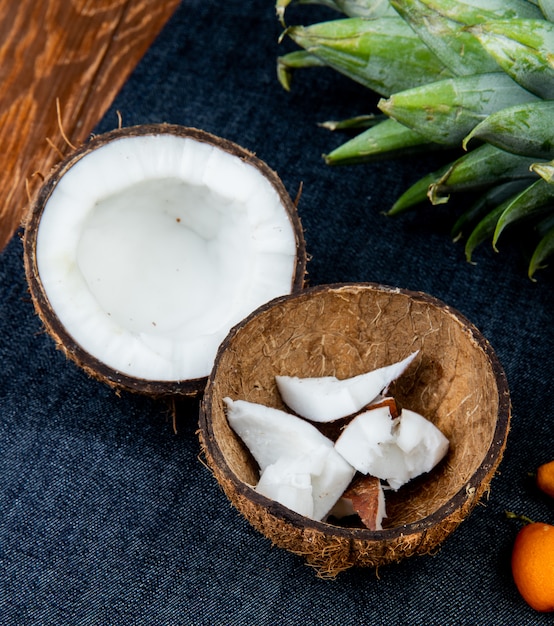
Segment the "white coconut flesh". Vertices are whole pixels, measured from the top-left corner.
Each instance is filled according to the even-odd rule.
[[[259,481],[254,487],[258,492],[300,514],[316,520],[322,520],[331,512],[336,518],[352,514],[353,510],[344,494],[357,472],[385,481],[395,491],[414,478],[430,471],[446,456],[450,442],[433,423],[414,411],[403,408],[397,417],[392,415],[390,405],[373,406],[355,416],[343,429],[335,443],[324,435],[309,421],[286,411],[238,399],[226,397],[224,401],[229,424],[246,446],[258,464],[260,471]],[[375,529],[381,529],[386,512],[384,491],[379,484],[378,503],[375,521]],[[322,414],[316,412],[314,422],[323,422]],[[405,369],[406,358],[399,369]],[[396,373],[399,368],[396,364],[393,369]]]
[[[259,481],[255,486],[258,492],[300,514],[321,521],[343,493],[355,474],[355,469],[338,454],[331,440],[326,437],[311,424],[300,418],[281,410],[242,400],[225,399],[228,420],[231,427],[243,441],[260,467],[261,473]]]
[[[335,449],[360,473],[375,476],[386,481],[392,489],[397,489],[412,479],[433,469],[445,456],[449,447],[449,441],[433,423],[414,411],[403,408],[398,418],[393,419],[389,407],[379,407],[360,414],[347,425],[335,443]]]
[[[296,260],[296,237],[286,210],[273,184],[254,166],[220,148],[191,138],[165,134],[120,137],[90,152],[68,169],[56,184],[43,211],[37,236],[37,267],[47,298],[64,328],[84,350],[117,371],[141,379],[167,381],[201,378],[209,375],[218,347],[232,326],[270,299],[291,292]]]
[[[415,351],[403,360],[351,378],[340,380],[333,376],[304,378],[287,376],[276,376],[275,380],[282,399],[296,414],[315,422],[331,422],[355,413],[374,400],[395,380],[404,373],[407,368],[417,355],[419,351]]]

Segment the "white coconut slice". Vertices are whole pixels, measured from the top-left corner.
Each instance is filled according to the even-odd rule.
[[[335,443],[335,449],[352,465],[363,474],[370,474],[384,479],[388,477],[375,473],[374,468],[386,453],[390,454],[395,448],[394,422],[388,407],[384,406],[371,409],[356,416],[344,429]]]
[[[335,449],[354,467],[361,473],[371,475],[387,481],[391,488],[396,489],[419,475],[430,471],[447,453],[449,446],[448,440],[434,424],[417,413],[403,408],[398,419],[393,419],[387,406],[361,413],[349,423],[335,443]]]
[[[442,460],[449,450],[449,442],[445,435],[431,422],[416,412],[407,409],[403,409],[399,418],[396,435],[396,444],[404,453],[404,459],[407,470],[411,478],[430,471]]]
[[[319,472],[314,469],[310,472],[312,484],[314,507],[313,519],[322,520],[341,496],[350,483],[355,474],[355,470],[333,447],[326,451],[321,468]]]
[[[275,376],[276,384],[283,400],[296,414],[315,422],[330,422],[354,414],[370,403],[407,369],[418,353],[417,350],[401,361],[351,378],[340,380],[333,376],[304,378],[288,376]]]
[[[306,455],[294,458],[283,456],[275,463],[266,467],[260,476],[260,480],[256,486],[256,491],[286,506],[296,512],[316,520],[322,520],[345,491],[354,476],[355,471],[332,447],[322,446]]]
[[[229,329],[262,304],[302,287],[305,251],[299,222],[293,205],[276,174],[252,154],[234,144],[199,130],[167,125],[154,125],[123,129],[97,137],[62,163],[43,187],[26,226],[25,248],[27,274],[36,308],[51,333],[71,357],[94,374],[136,390],[149,392],[158,383],[164,392],[197,391],[202,389],[218,348]]]
[[[256,490],[268,497],[307,517],[322,520],[342,494],[354,476],[355,470],[335,449],[332,441],[319,432],[313,425],[298,417],[278,409],[240,400],[224,399],[230,425],[247,447],[261,469],[261,474]]]
[[[258,464],[262,471],[269,465],[273,464],[283,457],[294,458],[308,455],[322,446],[333,447],[333,442],[325,436],[310,423],[287,412],[271,407],[243,400],[236,400],[226,397],[224,401],[226,408],[227,419],[231,427],[244,443]]]
[[[302,467],[295,467],[295,465],[305,465],[305,463],[295,463],[296,460],[285,457],[281,457],[277,462],[266,467],[262,473],[255,488],[257,492],[272,500],[280,503],[292,510],[311,519],[314,519],[314,504],[311,474]]]

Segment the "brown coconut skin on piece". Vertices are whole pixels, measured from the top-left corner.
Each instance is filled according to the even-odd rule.
[[[234,328],[220,347],[201,405],[198,433],[204,459],[231,502],[252,525],[276,545],[303,557],[320,577],[332,578],[352,566],[377,568],[411,556],[433,553],[469,514],[489,487],[505,450],[511,411],[509,392],[505,374],[489,343],[463,315],[427,294],[367,283],[314,286],[299,294],[280,298],[262,307]],[[383,530],[373,531],[363,527],[350,528],[306,518],[254,491],[259,473],[256,463],[227,423],[223,398],[241,399],[286,410],[273,379],[277,375],[350,377],[399,360],[416,349],[421,352],[389,392],[405,407],[419,412],[441,429],[451,443],[447,457],[428,474],[418,477],[395,492],[386,491],[387,518],[383,519]]]
[[[113,388],[155,396],[182,396],[195,397],[201,394],[206,384],[207,376],[188,380],[163,381],[149,380],[131,376],[113,369],[83,349],[68,333],[58,318],[48,299],[38,271],[36,250],[39,225],[46,204],[57,184],[69,169],[88,154],[108,143],[121,138],[166,134],[193,139],[216,147],[257,168],[276,190],[289,218],[296,241],[296,260],[295,271],[291,281],[291,294],[304,288],[307,258],[302,226],[295,205],[276,172],[251,152],[230,141],[199,129],[170,124],[148,124],[117,129],[97,136],[80,146],[55,166],[43,184],[26,217],[23,239],[25,272],[30,292],[36,312],[59,349],[89,375],[106,383]]]

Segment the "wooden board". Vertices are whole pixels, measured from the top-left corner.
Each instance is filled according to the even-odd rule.
[[[69,149],[63,135],[74,145],[85,140],[107,109],[131,72],[174,11],[180,0],[53,0],[42,2],[34,0],[0,0],[0,81],[2,88],[0,99],[0,249],[4,247],[20,224],[29,205],[29,199],[40,187],[41,178]]]

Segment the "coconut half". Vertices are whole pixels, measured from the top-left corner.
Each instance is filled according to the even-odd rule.
[[[269,302],[233,328],[220,347],[201,402],[198,433],[204,458],[227,497],[242,515],[272,543],[303,557],[322,577],[333,577],[352,566],[379,567],[408,557],[436,552],[442,543],[470,513],[490,487],[506,446],[511,414],[508,384],[501,365],[486,338],[460,313],[430,295],[369,283],[315,286]],[[445,458],[428,473],[423,473],[397,490],[386,490],[386,517],[380,492],[366,493],[359,509],[368,523],[348,524],[331,519],[313,520],[266,496],[254,487],[259,477],[259,464],[229,422],[226,398],[239,399],[283,412],[287,411],[276,381],[276,376],[351,378],[396,362],[413,352],[418,351],[408,370],[391,385],[390,395],[402,406],[425,416],[450,442]],[[405,432],[397,433],[396,444],[416,454],[416,462],[421,462],[410,418]],[[349,497],[338,502],[343,510],[333,509],[333,517],[349,515]],[[431,435],[426,430],[422,441],[424,453]],[[328,424],[314,424],[320,430]]]
[[[43,185],[28,217],[24,238],[24,253],[27,278],[35,307],[47,329],[67,355],[88,372],[116,387],[158,395],[173,393],[194,395],[203,389],[219,345],[231,328],[263,303],[303,288],[306,261],[305,242],[296,208],[277,174],[250,152],[233,143],[197,129],[163,124],[124,128],[95,137],[60,163]]]

